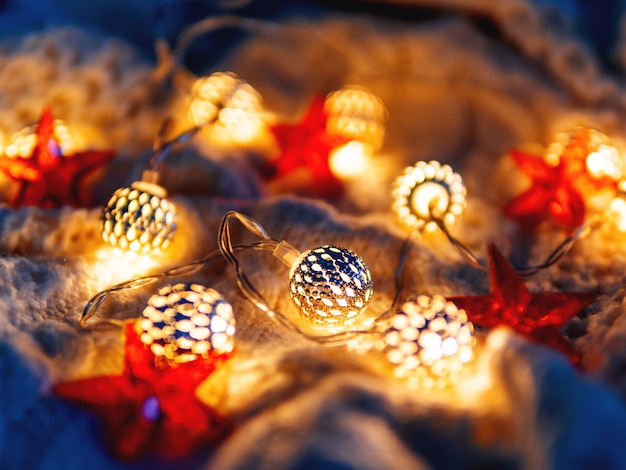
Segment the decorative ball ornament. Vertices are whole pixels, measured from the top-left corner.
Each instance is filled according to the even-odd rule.
[[[626,232],[626,180],[621,180],[618,184],[618,189],[617,193],[611,202],[608,211],[609,216],[610,216],[614,226],[621,232]]]
[[[457,380],[464,366],[473,359],[475,341],[473,324],[469,321],[465,311],[456,307],[453,303],[438,295],[432,296],[420,295],[407,299],[389,321],[389,327],[383,335],[385,357],[392,366],[396,377],[420,381],[423,386],[442,386]]]
[[[3,153],[10,158],[19,158],[26,159],[30,158],[38,141],[37,129],[37,125],[28,126],[13,134],[7,143]],[[53,131],[53,135],[56,142],[52,141],[48,145],[58,145],[58,153],[65,155],[70,155],[85,147],[85,142],[82,136],[76,129],[68,127],[63,120],[55,119],[52,121]]]
[[[101,230],[103,240],[112,246],[132,253],[143,254],[166,249],[170,243],[176,230],[176,211],[174,206],[166,197],[166,192],[164,188],[156,184],[143,181],[133,183],[130,187],[124,187],[116,190],[103,210],[101,218]]]
[[[465,199],[466,191],[460,175],[452,171],[451,167],[435,161],[426,162],[420,161],[413,166],[405,169],[403,174],[395,180],[392,190],[393,203],[392,208],[401,222],[411,230],[431,232],[437,229],[435,219],[439,219],[449,228],[463,213],[466,203]]]
[[[347,322],[354,320],[360,313],[364,311],[371,299],[373,292],[373,284],[370,272],[360,256],[345,248],[328,245],[303,252],[296,260],[292,266],[290,274],[290,291],[291,297],[303,318],[315,324],[327,326],[340,326]]]
[[[387,112],[381,99],[364,88],[351,85],[331,93],[326,97],[324,109],[328,115],[327,128],[328,133],[342,136],[351,140],[370,145],[373,152],[377,151],[381,146],[384,139],[385,129],[385,123]]]
[[[196,284],[181,283],[174,285],[169,285],[162,288],[150,298],[141,318],[137,321],[136,328],[142,343],[148,346],[155,355],[179,363],[188,362],[201,357],[205,358],[212,354],[226,354],[232,352],[234,347],[235,321],[231,305],[216,290]]]
[[[572,130],[558,134],[548,148],[544,157],[545,161],[553,166],[557,166],[562,158],[579,159],[584,161],[587,173],[593,178],[607,177],[618,182],[624,174],[624,162],[620,152],[611,138],[598,130],[583,127],[579,127]]]
[[[191,93],[188,102],[188,116],[193,125],[200,126],[209,122],[214,122],[208,130],[214,139],[227,141],[244,141],[249,140],[258,134],[262,126],[261,114],[263,110],[261,95],[248,83],[240,78],[236,74],[228,72],[216,72],[208,76],[199,78],[192,86]]]

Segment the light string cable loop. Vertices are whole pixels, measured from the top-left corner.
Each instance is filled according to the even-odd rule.
[[[214,123],[218,118],[216,114],[208,120],[181,133],[169,140],[164,139],[167,133],[171,128],[174,120],[170,117],[165,118],[161,125],[153,143],[153,150],[150,156],[148,166],[148,171],[156,173],[158,165],[162,162],[165,157],[175,145],[189,141],[192,138],[202,129]]]
[[[112,294],[129,289],[137,288],[154,282],[161,279],[192,274],[196,272],[202,267],[216,260],[222,256],[220,250],[213,250],[204,258],[185,264],[174,267],[160,273],[138,277],[119,283],[100,292],[91,297],[84,307],[79,323],[81,328],[87,328],[87,322],[94,317],[103,302]],[[243,245],[237,245],[233,247],[233,251],[237,252],[245,249],[262,249],[267,244],[266,240],[254,243]],[[110,319],[99,320],[98,326],[117,326],[123,322],[118,320]]]
[[[262,20],[232,15],[220,15],[207,17],[189,26],[181,32],[168,60],[170,64],[173,84],[175,88],[185,86],[197,77],[185,67],[185,54],[193,42],[202,35],[208,34],[224,28],[235,27],[251,33],[269,35],[279,35],[285,26],[279,23],[266,20]],[[341,58],[348,66],[348,70],[355,70],[355,62],[350,56],[346,54],[335,44],[313,27],[306,27],[306,25],[298,25],[302,33],[314,38],[319,42],[323,43],[327,49]]]
[[[219,227],[218,240],[219,249],[224,257],[234,269],[237,283],[245,297],[257,307],[282,327],[309,340],[328,345],[341,345],[359,336],[374,335],[378,334],[374,329],[375,323],[370,330],[351,330],[325,335],[313,335],[305,332],[280,311],[272,309],[261,293],[256,289],[247,276],[239,260],[235,254],[237,250],[232,241],[229,223],[232,219],[237,221],[253,234],[263,239],[265,243],[256,245],[254,249],[259,250],[271,251],[280,259],[287,264],[286,259],[297,257],[296,250],[284,241],[280,242],[269,237],[264,228],[253,219],[235,211],[229,211],[223,217]]]
[[[411,249],[415,240],[421,238],[422,234],[421,230],[414,230],[404,240],[400,252],[394,275],[394,280],[395,292],[390,307],[374,319],[375,324],[387,318],[396,308],[399,303],[402,294],[404,290],[404,267],[407,260],[408,260]]]
[[[594,214],[575,229],[573,233],[562,241],[546,258],[543,262],[537,265],[520,268],[515,268],[516,273],[523,277],[531,277],[539,272],[552,266],[562,259],[569,251],[575,242],[586,237],[590,233],[592,229],[604,222],[604,216],[601,214]],[[481,270],[488,271],[489,267],[484,264],[474,255],[470,249],[459,240],[452,235],[443,220],[435,215],[431,209],[431,217],[450,242],[465,259],[474,267]]]

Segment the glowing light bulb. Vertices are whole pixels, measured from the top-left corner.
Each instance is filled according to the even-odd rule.
[[[328,115],[327,128],[328,133],[342,136],[348,139],[369,145],[372,153],[380,149],[384,138],[387,111],[381,99],[364,88],[351,85],[342,88],[328,95],[325,102],[325,110]]]
[[[329,167],[333,174],[341,178],[350,178],[364,174],[366,171],[373,152],[371,145],[356,141],[352,141],[333,150],[329,156]]]
[[[207,130],[213,140],[225,143],[245,143],[256,137],[260,132],[263,125],[260,115],[263,109],[262,101],[258,92],[249,84],[233,73],[225,72],[217,72],[205,77],[201,77],[193,84],[187,110],[189,119],[194,125],[199,126],[211,121],[216,120]]]
[[[36,134],[37,126],[27,126],[11,136],[4,150],[5,155],[10,158],[30,158],[37,141],[37,136]],[[70,155],[85,147],[86,145],[85,141],[81,134],[77,129],[68,127],[62,120],[55,119],[53,122],[53,128],[54,136],[58,143],[62,155]]]
[[[621,180],[618,184],[618,193],[611,202],[608,211],[608,213],[617,229],[623,232],[626,232],[626,180]]]
[[[447,165],[442,165],[436,161],[425,162],[421,161],[413,166],[406,168],[403,174],[397,178],[393,185],[392,194],[393,199],[392,208],[401,222],[411,230],[420,230],[431,232],[437,229],[435,218],[442,220],[446,227],[451,226],[464,212],[466,190],[460,175],[456,173]]]
[[[224,354],[232,352],[234,347],[235,323],[232,307],[218,291],[196,284],[180,283],[161,288],[158,293],[152,296],[135,326],[142,343],[149,346],[152,352],[158,357],[163,357],[177,363],[189,362],[200,357],[206,358],[213,354]]]
[[[610,137],[603,133],[594,129],[580,127],[570,131],[558,134],[547,150],[544,158],[550,165],[557,166],[563,158],[584,160],[587,173],[595,179],[606,177],[618,182],[622,177],[624,172],[624,162],[620,152]]]
[[[296,260],[292,266],[290,274],[290,294],[302,317],[316,324],[327,326],[340,326],[353,320],[364,311],[371,299],[373,292],[373,285],[370,272],[360,256],[345,248],[328,245],[303,252]]]
[[[113,246],[132,253],[143,254],[166,249],[174,235],[176,228],[176,211],[174,206],[166,197],[166,190],[159,185],[143,181],[133,183],[130,187],[124,187],[116,190],[103,210],[101,218],[101,231],[103,240]]]
[[[453,303],[438,295],[432,296],[421,295],[408,298],[389,320],[389,326],[383,335],[383,350],[387,360],[393,368],[394,375],[414,381],[425,387],[442,387],[459,379],[464,366],[473,359],[475,341],[473,324],[469,321],[465,311],[456,307]]]

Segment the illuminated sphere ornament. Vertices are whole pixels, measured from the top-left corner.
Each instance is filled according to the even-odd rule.
[[[234,348],[235,320],[231,306],[220,293],[213,289],[196,284],[181,283],[165,286],[149,299],[141,318],[137,321],[136,326],[141,342],[148,346],[157,357],[163,357],[171,361],[181,363],[211,356],[230,353]]]
[[[389,320],[389,327],[383,334],[385,358],[392,365],[394,373],[397,377],[420,381],[423,385],[430,386],[444,385],[453,382],[459,377],[464,365],[473,359],[475,341],[473,324],[469,321],[465,311],[456,307],[453,303],[438,295],[433,296],[419,295],[408,299]]]
[[[393,185],[392,192],[393,201],[392,208],[401,222],[410,230],[414,230],[431,232],[437,229],[436,219],[442,220],[446,227],[451,226],[462,214],[465,208],[465,200],[466,190],[460,175],[453,172],[450,166],[441,164],[436,161],[425,162],[421,161],[413,166],[406,168],[403,174],[397,178]]]
[[[250,84],[240,78],[236,74],[228,72],[216,72],[208,76],[199,78],[192,86],[191,93],[188,102],[188,116],[193,125],[200,126],[209,122],[213,122],[209,129],[211,136],[219,140],[246,141],[256,136],[262,126],[261,115],[263,108],[261,96]]]
[[[584,161],[587,173],[593,178],[607,177],[617,182],[622,178],[624,171],[624,163],[620,152],[611,138],[599,131],[591,128],[579,127],[569,131],[558,134],[548,148],[544,157],[547,163],[557,166],[563,158],[567,159]]]
[[[326,245],[302,253],[292,266],[290,274],[290,294],[300,313],[305,319],[316,324],[327,326],[340,326],[356,318],[367,306],[371,299],[373,292],[373,285],[370,272],[360,256],[345,248],[330,245]]]
[[[377,151],[381,147],[385,132],[386,109],[381,99],[364,88],[355,86],[346,86],[328,95],[325,101],[325,110],[328,115],[327,128],[329,133],[340,135],[349,139],[371,145],[373,151]]]
[[[608,213],[612,220],[615,227],[622,232],[626,232],[626,180],[621,180],[618,184],[618,192],[611,202],[608,211]]]
[[[159,250],[166,249],[174,235],[176,228],[176,213],[174,205],[166,198],[166,190],[159,185],[142,181],[133,183],[130,187],[124,187],[116,190],[103,210],[101,220],[102,239],[109,244],[124,251],[140,254],[146,254]]]
[[[13,134],[4,149],[4,154],[10,158],[21,158],[25,159],[30,158],[37,142],[37,125],[32,126],[28,126]],[[77,152],[77,150],[85,147],[85,143],[84,139],[76,129],[68,127],[63,120],[53,119],[53,136],[58,144],[61,155],[70,155]],[[55,142],[51,142],[49,145],[55,144]]]

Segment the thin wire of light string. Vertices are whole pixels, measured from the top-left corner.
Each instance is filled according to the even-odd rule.
[[[417,238],[421,238],[421,232],[416,230],[415,230],[405,239],[402,245],[394,276],[395,293],[389,308],[378,316],[374,321],[375,324],[387,318],[396,308],[400,300],[402,293],[404,290],[404,283],[403,278],[405,264],[408,259],[413,243]]]
[[[87,328],[87,322],[94,317],[103,302],[112,294],[129,289],[138,288],[161,279],[192,274],[198,271],[201,267],[214,261],[222,256],[220,250],[213,250],[204,258],[185,264],[174,267],[160,273],[134,278],[130,280],[119,283],[100,292],[91,297],[84,307],[79,323],[82,328]],[[245,249],[260,250],[268,242],[264,241],[243,245],[237,245],[233,247],[233,251],[240,251]],[[98,321],[98,326],[109,324],[113,326],[119,325],[121,321],[109,319],[103,319]]]
[[[552,266],[562,259],[569,251],[575,242],[585,237],[599,224],[603,222],[603,216],[600,214],[595,214],[580,225],[576,229],[573,233],[562,241],[546,258],[543,262],[538,265],[520,268],[515,268],[516,273],[522,277],[531,277],[539,272]],[[453,236],[450,232],[443,220],[436,216],[431,212],[432,219],[450,242],[465,259],[474,267],[481,270],[488,271],[489,267],[482,263],[467,246]]]
[[[153,142],[153,151],[149,159],[148,168],[151,170],[155,170],[172,148],[175,145],[183,143],[188,141],[196,135],[203,128],[212,124],[217,121],[219,114],[219,108],[218,110],[211,119],[203,123],[177,135],[169,140],[165,140],[165,136],[172,125],[173,121],[171,118],[166,118],[163,122]]]
[[[235,245],[233,247],[229,223],[232,219],[239,222],[253,234],[262,238],[268,243],[259,249],[274,251],[280,242],[269,237],[264,228],[253,219],[235,211],[229,211],[223,217],[219,227],[218,242],[220,250],[225,259],[230,263],[235,272],[237,283],[245,297],[259,309],[264,312],[280,326],[291,332],[309,340],[328,345],[340,345],[362,336],[379,334],[374,330],[374,325],[368,330],[351,330],[325,335],[315,335],[305,332],[280,311],[271,308],[260,292],[256,289],[247,276],[240,261],[235,254]]]
[[[232,15],[222,15],[220,16],[210,16],[189,26],[181,32],[171,53],[173,69],[171,73],[175,74],[183,69],[187,74],[191,74],[184,65],[184,55],[192,43],[200,36],[211,33],[223,28],[236,27],[255,34],[280,35],[286,26],[269,20],[262,20]],[[357,70],[353,59],[314,27],[307,28],[299,24],[299,29],[306,35],[312,37],[342,59],[347,65],[348,70]]]

